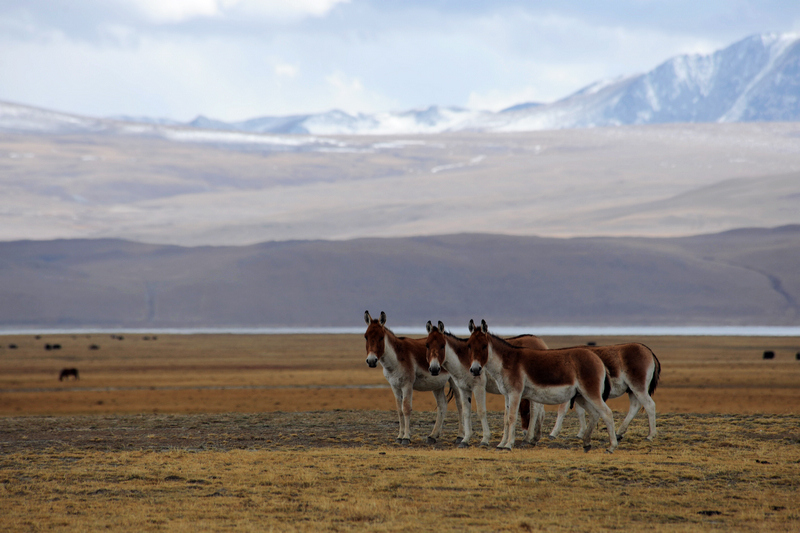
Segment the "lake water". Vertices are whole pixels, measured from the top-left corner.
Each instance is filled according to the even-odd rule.
[[[576,335],[587,336],[752,336],[779,337],[800,337],[800,326],[578,326],[508,327],[501,326],[490,328],[493,333],[503,336],[510,336],[530,333],[542,336]],[[0,325],[0,335],[71,334],[204,334],[257,334],[261,335],[278,334],[363,334],[366,327],[308,327],[296,328],[266,327],[262,328],[254,327],[164,328],[121,328],[117,329],[101,328],[5,328]],[[396,326],[391,328],[397,335],[425,335],[425,327]],[[454,335],[468,336],[467,327],[450,329]]]

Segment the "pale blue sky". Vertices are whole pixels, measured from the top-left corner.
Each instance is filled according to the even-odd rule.
[[[708,53],[755,33],[800,31],[800,1],[716,0],[507,1],[253,0],[0,0],[0,99],[92,116],[141,115],[188,120],[200,114],[224,120],[239,120],[260,116],[317,112],[337,108],[352,113],[410,109],[434,104],[496,110],[525,101],[553,102],[596,80],[647,71],[672,56],[685,53]]]

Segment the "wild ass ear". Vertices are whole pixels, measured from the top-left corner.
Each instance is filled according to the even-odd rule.
[[[484,333],[488,333],[488,326],[485,320],[483,319],[482,318],[481,325],[481,331]]]
[[[473,319],[470,319],[468,329],[469,327],[469,332],[472,333],[475,329],[475,324]]]
[[[427,333],[429,333],[430,334],[433,328],[432,323],[430,320],[426,323],[426,327]]]
[[[387,318],[385,312],[381,311],[379,322],[381,326],[385,325]]]
[[[445,331],[445,327],[442,321],[438,321],[438,328],[441,334],[442,332],[442,335]]]
[[[364,312],[364,319],[367,325],[370,325],[372,321],[372,319],[368,310]]]

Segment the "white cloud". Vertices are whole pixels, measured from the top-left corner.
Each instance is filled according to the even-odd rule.
[[[228,4],[223,0],[120,0],[154,22],[161,23],[171,23],[199,17],[211,17],[220,15],[223,7],[222,3]]]
[[[275,74],[279,77],[286,78],[295,78],[299,70],[297,66],[289,64],[283,63],[279,63],[274,66],[274,70]]]
[[[363,85],[358,78],[350,77],[339,71],[337,71],[327,76],[325,79],[327,83],[341,94],[351,95],[363,92]]]
[[[350,76],[340,71],[335,71],[324,78],[328,88],[328,98],[331,103],[330,106],[352,114],[363,112],[373,112],[384,111],[398,104],[384,95],[367,89],[359,78]]]
[[[437,104],[496,110],[527,101],[552,102],[598,80],[641,73],[680,53],[708,53],[748,34],[718,21],[715,14],[730,12],[731,8],[677,0],[684,8],[673,16],[672,0],[624,0],[614,9],[584,0],[563,7],[555,0],[532,3],[504,2],[495,3],[352,0],[30,0],[0,3],[0,98],[89,115],[151,115],[185,119],[202,114],[225,120],[240,120],[254,116],[309,113],[339,108],[351,112],[397,111]],[[797,30],[799,8],[786,9],[783,19]],[[658,8],[659,18],[645,17],[643,9],[622,9],[641,4]],[[789,28],[772,25],[769,29],[782,32]],[[69,9],[53,10],[53,5],[68,5]]]
[[[322,16],[326,14],[337,4],[350,2],[348,0],[117,0],[138,11],[150,20],[157,23],[176,23],[196,18],[214,18],[237,14],[252,15],[277,19],[294,19],[309,16]]]

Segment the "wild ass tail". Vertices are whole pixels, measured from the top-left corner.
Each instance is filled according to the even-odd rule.
[[[652,396],[659,382],[661,369],[661,365],[660,362],[653,351],[645,345],[644,346],[649,350],[653,357],[655,365],[655,367],[652,378],[650,382],[648,391],[648,395]]]
[[[608,372],[606,371],[604,379],[604,388],[602,394],[602,398],[604,402],[607,401],[611,391],[611,387],[610,380],[608,376]]]
[[[446,401],[449,403],[454,397],[455,396],[455,392],[452,383],[450,383],[452,382],[448,383],[449,387],[449,390],[446,397]]]

